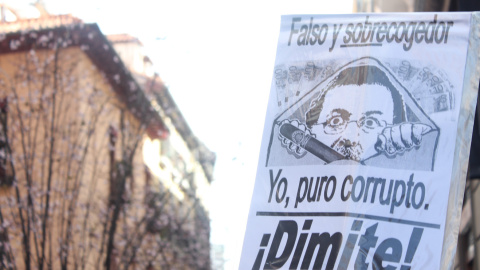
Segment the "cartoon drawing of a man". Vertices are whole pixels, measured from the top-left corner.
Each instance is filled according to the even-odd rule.
[[[404,97],[400,91],[396,81],[372,61],[363,61],[344,68],[332,76],[329,82],[325,84],[321,91],[311,95],[309,100],[302,110],[304,117],[290,117],[279,122],[279,138],[283,147],[291,155],[300,158],[308,152],[320,158],[328,163],[339,159],[363,162],[373,157],[383,155],[390,158],[419,147],[422,143],[422,137],[437,127],[432,123],[424,123],[417,117],[413,122],[407,118],[407,109],[411,119],[413,115],[404,102]]]

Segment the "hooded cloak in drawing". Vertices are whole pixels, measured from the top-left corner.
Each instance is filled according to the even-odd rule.
[[[440,132],[439,128],[428,116],[417,103],[411,94],[407,90],[396,78],[391,71],[378,60],[371,57],[364,57],[353,61],[343,66],[331,75],[310,90],[302,97],[278,116],[274,121],[272,126],[270,139],[268,147],[266,166],[273,166],[319,165],[329,163],[328,161],[319,157],[324,155],[313,154],[308,151],[302,155],[296,155],[287,150],[284,143],[282,146],[282,136],[280,136],[280,128],[281,124],[289,121],[297,121],[306,125],[307,119],[310,117],[309,112],[316,102],[325,97],[326,92],[334,88],[338,85],[336,79],[341,72],[346,70],[357,67],[367,66],[380,71],[385,75],[388,83],[394,91],[390,90],[395,104],[394,113],[395,114],[393,124],[407,123],[416,124],[416,123],[428,125],[431,129],[428,133],[424,134],[420,145],[393,155],[389,155],[380,151],[376,154],[361,161],[362,165],[400,169],[423,170],[433,170],[435,158],[435,153]],[[364,102],[371,102],[373,101],[358,100],[359,107]],[[336,164],[352,164],[344,161],[334,162]],[[331,149],[326,149],[324,145],[324,151],[331,152]],[[382,102],[381,99],[375,102]]]

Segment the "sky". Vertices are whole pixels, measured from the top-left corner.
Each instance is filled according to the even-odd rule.
[[[44,0],[47,10],[53,14],[71,14],[87,22],[96,22],[104,34],[127,33],[140,39],[160,76],[167,86],[194,133],[217,155],[209,205],[211,221],[211,242],[225,247],[225,269],[237,269],[240,256],[254,182],[267,104],[272,78],[281,14],[332,14],[351,13],[354,0],[329,0],[263,1],[253,0],[231,1],[164,1],[138,0],[134,1],[88,0],[79,1],[61,0]],[[16,4],[32,2],[27,0],[14,0]]]

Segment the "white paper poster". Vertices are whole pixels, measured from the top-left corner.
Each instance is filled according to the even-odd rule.
[[[458,221],[448,223],[447,210],[460,206],[463,187],[471,133],[476,93],[467,79],[468,55],[472,13],[412,13],[408,14],[296,15],[282,17],[281,26],[258,167],[240,265],[240,269],[442,269],[442,249],[448,228],[458,228]],[[454,202],[455,206],[449,205],[451,196],[456,196]]]

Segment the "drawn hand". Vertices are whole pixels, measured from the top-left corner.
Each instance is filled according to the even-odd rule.
[[[433,129],[429,126],[424,124],[418,123],[413,124],[411,123],[404,123],[399,125],[388,127],[386,127],[378,137],[377,143],[375,145],[375,149],[379,152],[384,152],[390,156],[403,152],[421,144],[422,136],[426,134]]]
[[[300,145],[285,137],[280,134],[279,133],[279,138],[283,146],[287,149],[289,153],[293,154],[298,157],[300,157],[306,154],[306,150],[300,146]],[[296,127],[305,133],[305,135],[308,135],[312,137],[315,137],[305,125],[296,120],[285,120],[279,125],[280,127],[284,124],[287,123],[292,125]]]

